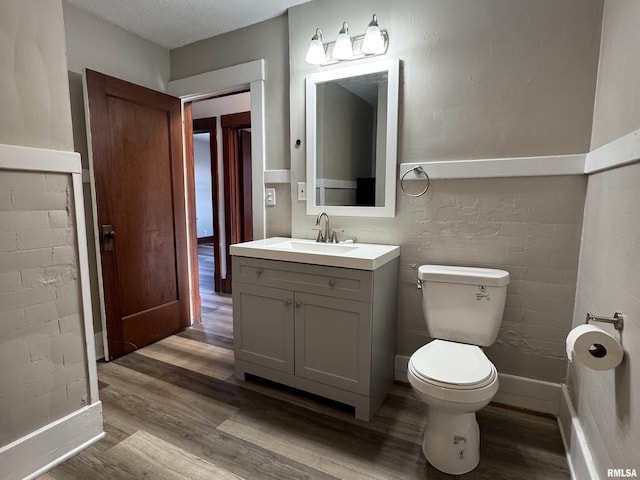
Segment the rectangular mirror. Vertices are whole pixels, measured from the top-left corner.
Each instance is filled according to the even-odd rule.
[[[338,68],[308,75],[306,79],[307,197],[307,214],[314,215],[324,211],[331,215],[346,216],[395,217],[399,66],[399,60],[394,59]]]

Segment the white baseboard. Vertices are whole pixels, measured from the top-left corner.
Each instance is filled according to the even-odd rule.
[[[567,387],[563,384],[560,405],[560,411],[558,419],[559,426],[567,457],[572,479],[575,480],[597,480],[600,478],[591,454],[589,446],[581,426],[580,420],[576,413],[569,395]]]
[[[103,332],[99,331],[95,333],[94,338],[95,350],[96,360],[104,359],[105,358],[104,351],[104,345]]]
[[[4,480],[28,480],[36,478],[69,458],[104,437],[102,425],[102,407],[100,402],[96,402],[37,430],[5,446],[0,449],[0,477]]]
[[[555,383],[506,374],[499,373],[499,379],[500,385],[497,393],[493,400],[495,402],[557,416],[559,412],[562,385]]]
[[[499,390],[493,400],[494,402],[525,409],[557,416],[560,410],[560,401],[562,386],[559,384],[505,374],[499,373]],[[394,380],[402,382],[408,383],[407,373],[407,369],[409,358],[408,356],[397,355],[395,361]]]

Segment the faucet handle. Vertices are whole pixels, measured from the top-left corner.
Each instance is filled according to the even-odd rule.
[[[331,237],[329,241],[331,243],[338,243],[337,232],[339,232],[344,233],[344,229],[332,229]]]
[[[325,242],[325,239],[322,231],[325,230],[321,227],[312,227],[312,230],[317,230],[318,232],[317,239],[316,237],[316,242],[323,243]]]

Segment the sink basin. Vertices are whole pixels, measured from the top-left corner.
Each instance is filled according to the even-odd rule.
[[[332,244],[328,243],[319,243],[309,239],[301,239],[278,237],[258,240],[231,245],[230,250],[231,255],[248,257],[269,259],[311,264],[368,270],[373,270],[399,256],[401,249],[397,246],[357,243]]]
[[[293,251],[312,252],[335,254],[341,254],[356,251],[359,247],[354,244],[343,244],[321,243],[305,241],[300,241],[291,239],[284,242],[275,244],[272,248],[289,249]]]

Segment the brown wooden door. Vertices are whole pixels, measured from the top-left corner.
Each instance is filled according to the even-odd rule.
[[[87,70],[86,76],[98,226],[108,226],[101,238],[101,253],[109,358],[113,359],[172,334],[188,325],[188,275],[180,99],[92,71]]]

